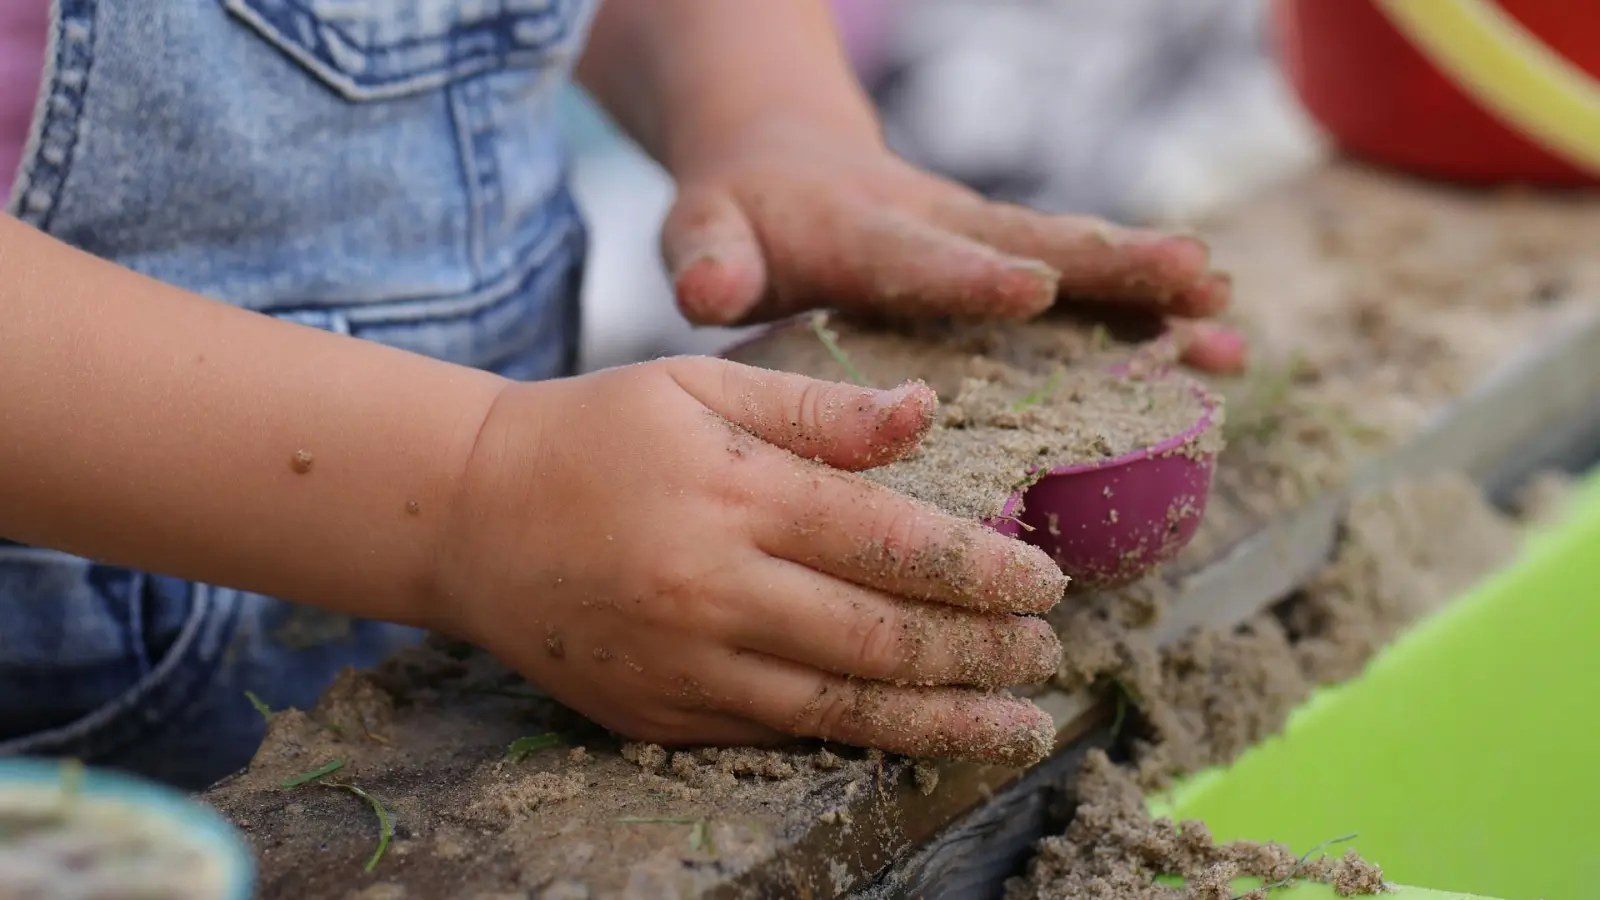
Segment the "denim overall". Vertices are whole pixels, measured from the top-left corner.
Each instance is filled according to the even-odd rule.
[[[525,380],[569,375],[576,364],[580,278],[587,234],[568,192],[554,109],[593,16],[593,0],[54,0],[51,42],[32,134],[8,211],[62,241],[155,278],[252,310]],[[245,694],[251,691],[272,708],[309,707],[340,668],[369,666],[420,635],[408,628],[335,616],[252,593],[103,565],[55,552],[0,542],[0,754],[71,756],[197,789],[245,765],[262,737],[263,721]]]

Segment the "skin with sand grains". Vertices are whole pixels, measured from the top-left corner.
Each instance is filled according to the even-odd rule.
[[[994,687],[1040,680],[1055,666],[1058,639],[1033,615],[1059,602],[1066,579],[1042,553],[846,471],[901,458],[927,430],[934,397],[922,386],[882,392],[756,372],[726,361],[670,360],[533,385],[246,311],[143,276],[0,216],[0,299],[7,321],[0,382],[8,385],[0,484],[0,535],[24,543],[301,602],[341,614],[427,627],[486,646],[570,706],[631,737],[689,743],[769,743],[799,733],[908,753],[1025,762],[1042,753],[1049,717]],[[1022,321],[1061,300],[1105,302],[1160,318],[1198,320],[1221,311],[1232,291],[1201,241],[1000,205],[902,162],[886,147],[872,106],[846,69],[823,4],[680,0],[608,0],[597,12],[577,73],[614,119],[672,174],[679,196],[662,235],[680,306],[696,323],[747,324],[813,306],[921,317],[954,312]],[[1237,336],[1193,322],[1183,335],[1192,362],[1226,369],[1243,360]],[[243,534],[237,509],[253,511]]]
[[[478,598],[451,630],[470,636],[575,709],[616,732],[664,743],[773,744],[793,734],[878,746],[907,755],[964,757],[1019,765],[1048,752],[1051,719],[1031,704],[992,689],[1046,679],[1058,666],[1059,641],[1038,614],[1060,601],[1067,579],[1042,552],[971,522],[950,516],[846,471],[902,457],[930,427],[937,398],[920,383],[881,392],[705,359],[684,359],[601,372],[578,382],[510,387],[487,419],[450,524],[441,590]],[[573,421],[588,403],[601,403],[614,426],[573,443],[530,439],[530,423]],[[544,547],[542,568],[508,568],[526,546]],[[539,525],[521,513],[528,508],[565,511],[559,526]],[[580,477],[541,477],[558,466]]]
[[[1046,215],[1017,206],[991,202],[974,191],[915,169],[885,150],[875,137],[860,144],[779,121],[753,131],[736,146],[701,159],[680,177],[679,198],[665,225],[662,244],[683,314],[699,324],[768,321],[810,308],[829,307],[846,312],[890,312],[903,316],[994,316],[1017,320],[1038,315],[1059,300],[1090,302],[1171,318],[1184,345],[1185,361],[1208,370],[1229,371],[1242,367],[1245,349],[1238,334],[1200,320],[1225,310],[1231,293],[1230,276],[1210,269],[1207,246],[1195,238],[1119,227],[1088,217]]]

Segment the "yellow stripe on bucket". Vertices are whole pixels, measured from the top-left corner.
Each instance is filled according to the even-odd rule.
[[[1374,0],[1376,6],[1438,66],[1481,104],[1527,136],[1579,168],[1600,176],[1600,82],[1555,52],[1490,0]]]

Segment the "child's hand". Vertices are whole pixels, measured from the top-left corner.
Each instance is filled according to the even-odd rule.
[[[485,647],[566,704],[625,736],[667,743],[760,743],[798,734],[910,753],[1029,763],[1048,749],[1049,717],[1022,700],[972,689],[1041,681],[1055,671],[1061,646],[1044,620],[1013,614],[1042,612],[1059,602],[1067,580],[1044,553],[975,523],[959,521],[813,459],[854,470],[889,462],[911,450],[929,427],[936,401],[925,385],[880,392],[750,368],[719,360],[689,358],[653,362],[557,382],[509,386],[486,419],[449,518],[436,591],[451,607],[456,631]]]
[[[887,309],[906,314],[982,314],[1024,318],[1042,312],[1060,296],[1132,306],[1179,319],[1201,319],[1224,310],[1231,295],[1228,275],[1210,270],[1207,247],[1197,239],[1120,228],[1092,218],[1046,215],[1013,205],[990,202],[967,189],[914,168],[878,145],[831,137],[825,129],[770,121],[694,155],[692,164],[678,168],[679,198],[663,229],[663,248],[683,314],[697,324],[727,324],[765,320],[816,306]],[[1187,362],[1223,372],[1243,366],[1245,347],[1238,335],[1205,322],[1182,322]]]

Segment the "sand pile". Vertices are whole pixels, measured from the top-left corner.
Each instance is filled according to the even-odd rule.
[[[1138,900],[1230,900],[1229,880],[1250,875],[1278,885],[1294,878],[1329,882],[1343,896],[1381,890],[1381,870],[1355,856],[1302,858],[1281,845],[1240,842],[1216,846],[1202,824],[1152,820],[1143,799],[1177,775],[1227,763],[1280,728],[1314,687],[1354,678],[1377,651],[1406,627],[1511,559],[1519,547],[1522,524],[1492,507],[1473,483],[1461,476],[1445,475],[1401,484],[1360,498],[1351,506],[1336,556],[1302,591],[1231,632],[1201,631],[1158,651],[1125,632],[1112,648],[1100,647],[1097,658],[1111,663],[1101,672],[1077,671],[1074,678],[1097,677],[1120,687],[1126,707],[1117,750],[1125,752],[1127,765],[1115,765],[1104,753],[1092,753],[1079,776],[1075,819],[1064,835],[1044,840],[1025,877],[1008,885],[1007,900],[1094,898]],[[1544,479],[1543,502],[1559,497],[1558,480]],[[1155,875],[1183,876],[1187,887],[1156,883]]]
[[[1203,420],[1213,399],[1189,379],[1150,378],[1150,360],[1069,319],[1044,319],[1029,323],[926,322],[892,328],[858,320],[807,318],[734,350],[729,357],[747,364],[834,380],[855,380],[886,388],[916,379],[928,383],[941,397],[938,419],[915,456],[864,473],[867,478],[965,519],[995,518],[1033,470],[1107,460],[1173,438]],[[1211,415],[1213,427],[1196,435],[1183,453],[1214,453],[1221,448],[1221,409]],[[1133,367],[1122,375],[1112,371],[1119,363]]]

